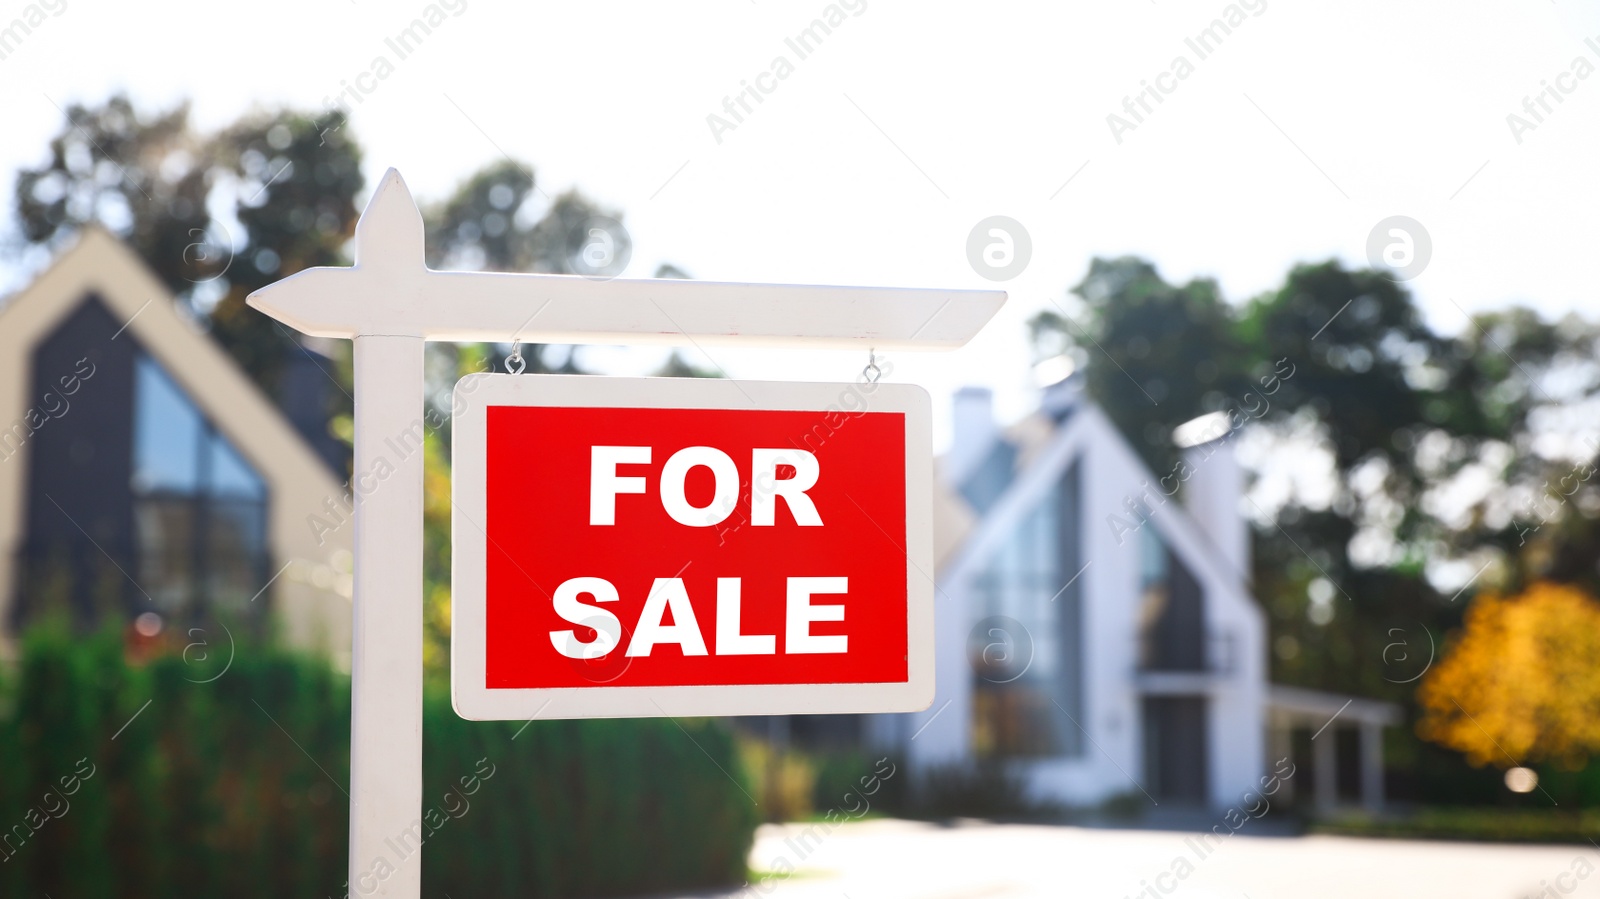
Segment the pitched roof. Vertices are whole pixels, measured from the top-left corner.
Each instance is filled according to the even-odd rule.
[[[268,539],[275,558],[321,566],[351,542],[348,527],[326,540],[314,540],[303,519],[322,510],[325,498],[342,498],[346,490],[275,405],[199,326],[182,315],[172,295],[136,254],[105,229],[90,225],[32,282],[0,309],[0,423],[7,425],[23,417],[36,397],[30,397],[32,349],[90,296],[96,297],[115,318],[125,323],[116,337],[129,336],[157,361],[268,483],[273,510]],[[25,511],[21,502],[0,502],[0,602],[10,592],[13,551],[23,537]],[[25,496],[26,464],[0,464],[0,498]],[[289,587],[297,579],[292,571],[275,586],[277,599],[293,593],[295,602],[310,601],[313,593]],[[20,456],[31,451],[31,441],[22,444]]]
[[[984,471],[984,464],[975,465],[958,484],[944,487],[964,514],[963,519],[935,520],[936,543],[951,546],[940,559],[939,576],[970,573],[982,566],[1005,539],[1021,512],[1031,506],[1040,489],[1054,482],[1078,456],[1094,447],[1120,456],[1124,462],[1147,475],[1146,482],[1157,480],[1117,428],[1097,405],[1074,389],[1048,393],[1040,410],[998,434],[996,443],[1007,448],[992,451],[986,462],[1008,468],[994,484],[986,482],[996,474]],[[1197,571],[1204,571],[1244,597],[1253,597],[1240,572],[1227,570],[1212,550],[1203,530],[1180,503],[1150,519],[1151,526]],[[982,498],[982,503],[972,501],[974,495]],[[951,533],[958,524],[959,534]]]
[[[26,408],[27,368],[32,345],[48,334],[88,296],[95,295],[115,317],[124,322],[125,333],[161,363],[221,432],[227,435],[252,464],[265,475],[270,471],[297,478],[318,478],[337,487],[325,470],[308,473],[307,468],[321,469],[321,464],[283,415],[213,340],[180,313],[173,296],[132,250],[100,226],[89,226],[44,272],[0,310],[0,386],[0,412]]]

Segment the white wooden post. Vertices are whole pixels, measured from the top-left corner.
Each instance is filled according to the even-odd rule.
[[[250,294],[250,306],[309,335],[355,340],[355,472],[370,473],[384,454],[385,440],[409,431],[422,420],[424,340],[591,344],[727,344],[828,348],[951,349],[964,345],[1001,308],[1005,292],[745,284],[652,279],[596,281],[575,276],[431,271],[425,267],[422,218],[400,175],[392,169],[385,173],[356,227],[353,267],[305,270]],[[421,452],[386,460],[396,471],[356,503],[351,771],[350,895],[419,899],[422,872],[415,827],[422,813],[422,458]]]
[[[400,459],[384,443],[412,431],[422,421],[424,386],[424,340],[413,336],[361,335],[354,337],[354,472],[370,474],[381,461],[397,469],[357,505],[354,523],[354,549],[349,896],[363,895],[361,881],[380,884],[377,895],[420,897],[421,856],[408,831],[422,811],[423,454],[420,450]],[[394,873],[380,880],[380,858],[392,864]]]

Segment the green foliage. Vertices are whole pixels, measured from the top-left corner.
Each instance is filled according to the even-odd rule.
[[[954,764],[931,768],[925,773],[914,794],[914,804],[910,811],[918,816],[938,819],[961,817],[1000,819],[1032,818],[1049,815],[1056,811],[1030,799],[1022,779],[998,760],[984,760],[975,765]]]
[[[1372,517],[1371,500],[1354,487],[1357,468],[1365,465],[1383,474],[1381,496],[1411,510],[1427,485],[1414,460],[1414,444],[1394,438],[1428,426],[1423,410],[1444,404],[1441,417],[1483,430],[1457,386],[1461,360],[1449,343],[1425,329],[1408,293],[1378,272],[1347,271],[1334,262],[1293,268],[1281,288],[1238,307],[1227,304],[1209,279],[1169,285],[1148,261],[1124,258],[1095,261],[1075,291],[1082,310],[1071,319],[1048,311],[1031,322],[1039,354],[1069,353],[1084,370],[1087,389],[1156,473],[1173,472],[1178,451],[1171,438],[1175,426],[1207,412],[1231,411],[1235,422],[1263,429],[1285,441],[1304,440],[1326,450],[1334,467],[1335,502],[1317,504],[1292,497],[1283,507],[1264,511],[1274,522],[1255,532],[1253,586],[1272,620],[1271,633],[1293,651],[1275,654],[1274,680],[1399,699],[1409,693],[1382,663],[1391,627],[1404,624],[1420,644],[1422,622],[1438,634],[1456,618],[1416,570],[1358,564],[1351,556],[1351,542]],[[1334,623],[1308,621],[1308,586],[1321,579],[1336,591]],[[1392,538],[1404,544],[1434,539],[1438,530],[1413,514],[1393,524]]]
[[[1089,391],[1157,473],[1171,470],[1173,426],[1205,412],[1242,408],[1280,452],[1325,454],[1331,465],[1332,498],[1311,498],[1293,491],[1282,505],[1258,510],[1270,522],[1256,532],[1254,588],[1272,616],[1274,635],[1294,638],[1274,661],[1276,678],[1326,688],[1400,697],[1379,661],[1398,624],[1424,644],[1423,625],[1437,637],[1459,621],[1459,613],[1423,579],[1426,563],[1456,559],[1476,571],[1489,555],[1499,560],[1476,584],[1512,590],[1534,577],[1600,586],[1593,560],[1600,547],[1600,494],[1592,483],[1574,496],[1574,460],[1533,448],[1557,408],[1600,393],[1596,327],[1574,317],[1553,324],[1524,309],[1478,315],[1454,337],[1432,332],[1406,289],[1381,272],[1346,269],[1336,262],[1296,266],[1278,288],[1237,306],[1224,303],[1209,280],[1170,285],[1143,259],[1096,260],[1074,292],[1078,299],[1072,318],[1050,310],[1031,322],[1038,354],[1069,353],[1085,371]],[[1452,479],[1474,466],[1502,485],[1456,515],[1442,515],[1429,500],[1447,490]],[[1307,624],[1307,586],[1320,579],[1337,586],[1335,624]],[[1528,490],[1538,502],[1519,504],[1508,522],[1503,499]],[[1592,459],[1598,447],[1578,445],[1577,456]]]
[[[358,215],[354,200],[363,188],[360,151],[338,113],[311,115],[288,110],[254,114],[216,134],[200,134],[190,126],[187,103],[159,113],[140,112],[120,93],[97,106],[71,104],[45,164],[18,172],[15,210],[27,242],[55,250],[83,226],[95,222],[122,237],[173,293],[208,318],[213,335],[269,395],[274,395],[286,353],[298,351],[292,335],[244,303],[248,292],[308,266],[339,264]],[[223,219],[213,217],[213,210],[227,210]]]
[[[24,636],[20,666],[5,685],[10,711],[0,721],[0,741],[12,756],[0,773],[0,822],[18,840],[1,852],[0,882],[6,895],[51,894],[97,897],[129,895],[324,895],[342,880],[346,819],[341,795],[267,716],[268,712],[331,772],[348,768],[348,684],[325,667],[281,652],[240,652],[225,676],[203,685],[181,655],[161,655],[138,667],[124,661],[120,636],[112,629],[86,638],[47,622]],[[70,793],[61,783],[76,772],[92,771]],[[62,812],[42,822],[27,809]]]
[[[906,778],[890,778],[886,780],[875,777],[875,758],[860,750],[834,750],[815,753],[811,761],[815,774],[813,781],[811,803],[813,814],[824,813],[831,808],[839,808],[847,795],[870,789],[877,795],[868,798],[873,804],[882,804],[882,787],[906,782]],[[883,786],[872,784],[877,779]]]
[[[1146,260],[1096,259],[1066,307],[1041,314],[1031,322],[1037,355],[1069,354],[1083,372],[1087,390],[1158,475],[1173,470],[1172,427],[1207,412],[1242,409],[1252,448],[1281,477],[1254,510],[1252,589],[1271,620],[1273,681],[1412,703],[1418,674],[1440,652],[1467,605],[1429,583],[1430,567],[1449,563],[1477,589],[1516,593],[1535,580],[1571,583],[1600,594],[1600,482],[1592,479],[1598,446],[1588,437],[1579,411],[1600,394],[1600,328],[1573,315],[1554,323],[1522,308],[1475,315],[1452,336],[1429,330],[1409,291],[1382,272],[1347,269],[1335,261],[1295,266],[1279,287],[1241,304],[1225,303],[1209,279],[1169,285]],[[1414,739],[1391,754],[1412,770],[1395,772],[1417,784],[1430,783]],[[1280,474],[1291,468],[1326,490],[1302,490]]]
[[[113,896],[342,896],[346,879],[349,682],[320,661],[279,650],[241,644],[228,671],[206,685],[180,654],[161,654],[137,666],[126,661],[120,636],[110,631],[86,637],[47,624],[25,636],[20,663],[5,679],[0,710],[0,832],[13,835],[0,852],[0,895]],[[716,722],[672,720],[474,723],[456,717],[442,689],[425,696],[424,820],[434,824],[421,856],[428,895],[602,896],[729,885],[744,877],[756,808],[722,769],[738,775],[732,736]],[[67,790],[79,762],[89,774]]]
[[[424,207],[427,263],[432,268],[566,274],[579,274],[573,263],[589,235],[581,226],[595,215],[621,220],[620,213],[604,210],[576,190],[569,190],[552,199],[538,186],[531,166],[509,159],[488,164],[464,181],[448,199]],[[582,373],[572,353],[547,353],[542,345],[528,343],[519,347],[527,373]],[[496,355],[495,370],[503,370]]]
[[[1587,809],[1600,809],[1600,763],[1593,760],[1579,770],[1569,770],[1562,766],[1551,764],[1541,765],[1538,770],[1538,789],[1524,798],[1533,803],[1542,803],[1547,797],[1563,807],[1581,807]],[[1502,797],[1508,795],[1501,780],[1500,769],[1489,769],[1493,774],[1497,794]]]
[[[64,111],[67,121],[49,144],[48,161],[36,168],[19,170],[15,184],[16,213],[25,240],[55,249],[86,223],[97,222],[122,235],[171,290],[180,293],[199,279],[216,274],[216,269],[185,250],[211,223],[205,200],[211,187],[204,166],[194,164],[204,150],[189,128],[187,103],[154,115],[141,115],[126,96],[118,94],[96,108],[72,102]]]
[[[242,367],[272,395],[287,355],[302,351],[291,331],[245,304],[249,292],[309,267],[347,264],[343,247],[353,234],[359,211],[354,200],[365,186],[360,169],[361,151],[339,113],[326,113],[316,116],[286,110],[247,117],[214,137],[208,143],[211,180],[230,184],[234,192],[233,214],[241,230],[227,242],[236,258],[212,290],[222,289],[209,314],[212,333]],[[350,401],[343,391],[330,392],[338,403],[327,414],[348,410]]]
[[[535,182],[531,168],[508,159],[485,166],[460,185],[449,199],[428,208],[425,215],[427,225],[426,254],[429,267],[444,269],[458,264],[465,268],[503,271],[528,271],[543,253],[534,243],[532,225],[522,214],[534,198]]]
[[[246,305],[249,292],[309,267],[347,264],[345,249],[360,214],[356,199],[364,190],[361,146],[340,112],[313,114],[287,109],[254,112],[212,134],[193,129],[186,103],[161,112],[141,111],[120,93],[97,105],[72,104],[43,164],[17,174],[15,210],[25,242],[37,249],[58,250],[83,226],[96,223],[124,239],[172,292],[204,319],[212,335],[267,395],[277,397],[286,360],[303,353],[329,377],[325,412],[330,434],[347,444],[353,441],[352,358],[348,342],[324,341],[315,355],[289,329]],[[447,200],[424,206],[427,260],[431,266],[570,274],[589,232],[582,227],[593,217],[622,218],[571,189],[551,199],[536,185],[531,167],[509,159],[488,164],[463,182]],[[445,671],[449,637],[449,469],[446,452],[451,386],[466,373],[499,369],[509,346],[431,344],[427,350],[430,423],[425,522],[425,661],[431,674]],[[521,346],[528,372],[581,373],[570,347]],[[661,373],[684,377],[714,376],[675,353]],[[663,265],[657,277],[688,277],[678,269]]]
[[[1108,821],[1127,822],[1140,820],[1150,806],[1147,798],[1135,791],[1124,791],[1111,795],[1100,804],[1099,811]]]
[[[1356,813],[1313,823],[1310,828],[1313,832],[1354,836],[1436,840],[1591,844],[1592,835],[1600,830],[1600,812],[1543,808],[1520,809],[1427,807],[1404,815],[1377,817]]]
[[[1082,301],[1085,314],[1068,317],[1049,309],[1029,323],[1041,354],[1069,353],[1086,372],[1089,390],[1155,471],[1169,471],[1176,458],[1170,439],[1173,427],[1199,414],[1196,410],[1219,407],[1247,387],[1247,373],[1253,360],[1242,353],[1229,310],[1212,281],[1198,279],[1182,286],[1167,285],[1150,263],[1134,258],[1095,259],[1083,281],[1072,290]]]
[[[777,746],[771,741],[752,736],[747,732],[740,732],[736,742],[741,768],[750,774],[750,790],[756,801],[762,821],[779,822],[807,819],[817,813],[818,809],[813,803],[818,785],[818,757],[789,745]]]
[[[479,270],[578,274],[573,262],[589,237],[581,227],[594,216],[620,219],[620,213],[604,209],[575,190],[569,190],[552,199],[536,186],[531,167],[509,159],[489,164],[465,180],[448,199],[423,209],[427,232],[426,254],[429,265],[436,268],[458,267]]]

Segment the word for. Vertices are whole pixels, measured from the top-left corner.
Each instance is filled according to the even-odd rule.
[[[96,368],[86,357],[77,361],[74,366],[74,374],[60,376],[57,387],[44,393],[39,406],[31,408],[7,430],[0,433],[0,458],[10,459],[31,436],[41,430],[47,421],[63,417],[71,407],[64,397],[74,395],[81,387],[83,382],[94,376]]]
[[[1574,57],[1569,66],[1570,71],[1561,72],[1555,76],[1553,85],[1547,80],[1541,80],[1542,89],[1531,96],[1525,96],[1521,107],[1527,118],[1514,112],[1507,115],[1506,122],[1516,143],[1520,145],[1523,141],[1523,134],[1537,129],[1554,110],[1551,100],[1558,104],[1564,103],[1564,98],[1577,90],[1580,81],[1586,80],[1595,70],[1595,65],[1585,56]],[[1600,45],[1595,38],[1585,38],[1585,45],[1600,59]]]
[[[741,90],[732,96],[724,98],[723,109],[733,121],[715,113],[707,115],[707,124],[716,143],[721,144],[723,132],[735,130],[754,109],[747,100],[754,100],[758,105],[777,89],[779,81],[785,80],[796,71],[796,65],[785,55],[779,55],[769,64],[769,70],[754,76],[754,86],[747,80],[741,80]],[[824,7],[819,17],[794,37],[785,39],[785,44],[795,55],[799,61],[803,61],[814,52],[826,36],[846,21],[846,10],[854,17],[861,15],[867,8],[866,0],[842,0]]]
[[[419,47],[421,43],[446,21],[445,13],[449,12],[452,17],[458,17],[466,11],[466,0],[440,0],[423,7],[417,18],[393,37],[384,39],[384,43],[394,54],[397,61],[403,61]],[[351,112],[350,100],[360,105],[366,96],[375,92],[380,83],[395,72],[396,66],[386,55],[380,54],[371,61],[368,71],[360,73],[352,79],[354,83],[341,79],[341,91],[331,97],[325,97],[323,101],[326,110],[339,112],[346,116]]]
[[[23,8],[18,18],[13,19],[0,33],[0,62],[13,55],[26,37],[46,22],[45,13],[49,12],[56,18],[66,11],[67,5],[65,0],[40,0]]]
[[[853,796],[858,802],[858,806],[842,812],[836,807],[825,813],[823,821],[811,825],[783,842],[796,854],[796,859],[802,861],[816,849],[835,829],[846,821],[863,817],[870,809],[870,802],[864,798],[880,791],[883,782],[893,777],[898,770],[886,757],[875,762],[873,775],[860,777],[858,789],[846,793],[841,800],[847,803]],[[746,883],[742,895],[749,895],[751,891],[760,895],[768,895],[777,886],[773,881],[787,878],[794,873],[797,865],[787,857],[781,855],[772,862],[772,870],[765,872],[757,883]]]
[[[1525,899],[1544,899],[1561,895],[1569,895],[1576,890],[1580,882],[1587,879],[1594,871],[1594,867],[1586,858],[1579,856],[1572,861],[1570,871],[1561,873],[1554,878],[1554,883],[1549,883],[1541,878],[1540,882],[1541,890],[1538,894],[1528,894]]]
[[[1152,505],[1149,481],[1142,481],[1140,493],[1125,496],[1123,503],[1135,520],[1131,522],[1113,513],[1107,513],[1107,524],[1119,546],[1123,545],[1125,535],[1139,532],[1153,515],[1157,507],[1163,506],[1197,470],[1187,459],[1180,459],[1173,467],[1170,473],[1158,480],[1157,501]],[[1204,452],[1196,461],[1202,463],[1208,460],[1225,441],[1250,421],[1260,419],[1270,408],[1270,403],[1258,394],[1247,392],[1244,399],[1257,398],[1260,402],[1259,410],[1249,407],[1247,416],[1238,405],[1228,410],[1227,426],[1199,446]],[[1288,361],[1286,357],[1275,362],[1274,374],[1260,376],[1261,394],[1272,395],[1280,390],[1283,382],[1293,377],[1297,369],[1292,363],[1288,372],[1284,373],[1281,366]],[[1170,490],[1166,488],[1169,480],[1173,482]]]
[[[1172,60],[1167,71],[1154,76],[1154,86],[1146,80],[1141,80],[1141,90],[1130,97],[1125,95],[1123,109],[1133,121],[1114,113],[1108,114],[1107,122],[1113,137],[1119,145],[1123,142],[1122,134],[1135,130],[1155,110],[1150,101],[1157,104],[1164,103],[1165,96],[1175,92],[1180,82],[1185,80],[1196,71],[1196,65],[1185,55],[1181,54]],[[1252,17],[1260,16],[1267,8],[1266,0],[1242,0],[1224,7],[1219,17],[1193,38],[1185,38],[1184,43],[1202,62],[1215,52],[1226,37],[1247,20],[1245,14],[1248,10]]]
[[[1271,806],[1265,797],[1276,793],[1285,781],[1295,775],[1295,766],[1286,758],[1275,763],[1274,774],[1261,776],[1259,793],[1245,792],[1240,805],[1224,813],[1223,820],[1211,828],[1211,832],[1185,838],[1184,843],[1195,854],[1195,862],[1183,855],[1176,856],[1169,864],[1169,869],[1155,876],[1153,884],[1141,879],[1139,892],[1125,899],[1155,898],[1161,895],[1169,895],[1196,870],[1196,862],[1203,861],[1217,850],[1223,837],[1229,837],[1242,828],[1250,820],[1263,817]],[[1256,795],[1257,802],[1251,803],[1251,795]]]
[[[690,446],[677,451],[667,460],[661,472],[660,497],[664,509],[675,522],[693,527],[710,527],[725,521],[737,505],[740,483],[737,465],[724,451],[708,446]],[[752,521],[755,526],[775,526],[777,498],[782,498],[799,526],[821,527],[822,521],[811,499],[804,493],[816,484],[821,469],[814,454],[800,449],[757,448],[752,451],[753,488],[750,499]],[[614,526],[618,494],[646,494],[646,478],[638,476],[618,476],[617,465],[651,463],[652,448],[647,446],[592,446],[591,455],[590,525]],[[689,503],[684,490],[689,470],[706,467],[714,477],[714,496],[706,506],[697,507]],[[777,474],[785,467],[794,471],[793,477],[778,479]]]
[[[46,791],[38,808],[30,807],[24,812],[24,823],[14,825],[0,840],[0,863],[8,862],[27,841],[46,825],[48,820],[62,818],[70,808],[70,803],[63,797],[73,795],[81,788],[81,782],[91,779],[96,772],[96,767],[85,758],[75,763],[74,774],[59,777],[59,789]],[[89,770],[84,770],[86,764]]]
[[[308,527],[320,546],[325,545],[328,535],[335,533],[353,518],[355,505],[373,494],[397,469],[386,455],[381,455],[366,471],[358,472],[343,485],[343,489],[337,497],[330,495],[324,498],[323,507],[327,517],[313,513],[307,515]],[[436,431],[449,419],[446,414],[429,407],[422,418],[414,421],[408,428],[384,440],[384,445],[402,462],[422,449],[428,431]],[[462,383],[457,394],[453,393],[451,415],[463,405],[463,396],[477,390],[478,380],[472,379]],[[486,362],[481,371],[488,371]]]
[[[620,597],[615,585],[600,577],[577,577],[563,582],[553,594],[553,610],[566,622],[594,630],[594,639],[582,643],[572,629],[553,631],[548,635],[557,652],[570,659],[591,660],[605,657],[621,642],[622,624],[610,610],[582,603],[578,597],[587,596],[597,603],[615,603]],[[707,656],[707,647],[682,578],[658,578],[653,582],[624,656],[648,658],[657,644],[676,644],[684,656]],[[812,596],[848,593],[848,577],[790,577],[786,579],[784,655],[847,653],[847,635],[815,635],[810,632],[812,622],[843,622],[846,608],[838,604],[813,604]],[[741,634],[741,578],[718,578],[714,646],[716,656],[776,655],[776,635]],[[673,624],[663,623],[669,611]]]
[[[892,361],[885,359],[878,367],[876,378],[869,381],[863,372],[860,384],[852,383],[841,390],[835,403],[825,409],[820,420],[799,439],[789,441],[797,447],[803,442],[813,453],[835,435],[849,422],[865,415],[869,404],[869,396],[876,391],[878,381],[892,372],[894,367]],[[755,480],[742,483],[741,505],[747,508],[752,507],[755,483],[762,483],[762,491],[773,490],[771,479],[776,472],[763,472]],[[728,536],[752,521],[749,515],[741,513],[738,523],[730,525],[724,523],[718,525],[719,547],[727,544]]]
[[[470,810],[470,803],[463,797],[475,794],[482,787],[482,782],[491,778],[497,769],[484,758],[475,763],[474,775],[463,775],[458,780],[460,786],[445,793],[441,800],[442,810],[437,806],[430,808],[396,836],[385,839],[385,843],[396,856],[396,863],[391,864],[386,856],[380,856],[357,877],[355,891],[356,895],[371,895],[397,871],[397,865],[418,854],[423,844],[443,827],[451,819],[460,819]],[[352,892],[348,880],[344,885],[344,899],[348,899]]]

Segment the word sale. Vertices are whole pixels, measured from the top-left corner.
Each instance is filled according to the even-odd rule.
[[[728,518],[737,502],[740,480],[734,461],[723,451],[701,445],[678,450],[663,466],[659,491],[662,508],[678,523],[693,527],[711,527]],[[782,500],[800,527],[820,527],[823,521],[806,491],[816,484],[821,471],[814,454],[798,449],[755,448],[752,452],[751,524],[757,527],[775,526],[777,501]],[[621,642],[622,626],[615,614],[600,605],[586,604],[579,599],[585,596],[597,604],[618,602],[620,593],[610,581],[597,577],[575,577],[560,583],[553,595],[554,610],[564,621],[594,630],[594,638],[584,643],[572,629],[552,631],[549,636],[556,651],[569,658],[590,660],[605,657]],[[707,656],[708,648],[681,577],[655,578],[624,654],[628,657],[648,657],[657,644],[675,644],[684,656]],[[844,605],[813,603],[813,596],[847,594],[848,577],[788,577],[785,581],[784,654],[847,653],[848,636],[811,634],[811,623],[844,621]],[[595,446],[591,448],[589,524],[597,526],[615,526],[618,495],[647,493],[645,477],[618,475],[619,465],[651,463],[651,446]],[[719,656],[776,654],[776,634],[744,634],[741,625],[742,578],[718,578],[713,653]],[[707,505],[696,507],[686,498],[685,485],[690,469],[700,466],[710,469],[714,479],[713,496]],[[791,477],[777,477],[787,469]]]

